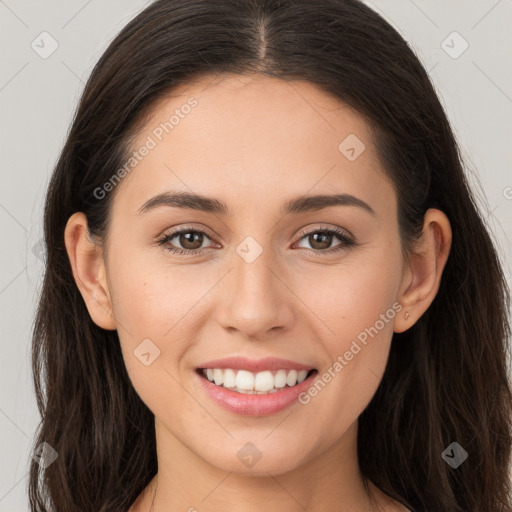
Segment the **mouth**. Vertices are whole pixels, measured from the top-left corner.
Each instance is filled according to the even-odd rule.
[[[279,393],[291,388],[294,388],[317,373],[317,369],[288,369],[266,370],[258,372],[251,372],[246,370],[230,368],[197,368],[196,373],[202,378],[208,381],[216,386],[236,393],[245,394],[253,394],[262,395]]]

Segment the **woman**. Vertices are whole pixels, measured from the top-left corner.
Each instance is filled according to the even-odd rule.
[[[49,187],[45,211],[46,273],[33,338],[34,375],[42,423],[34,448],[44,446],[43,462],[31,464],[30,495],[32,511],[154,511],[283,510],[511,512],[510,483],[512,395],[507,373],[507,290],[497,254],[467,184],[456,140],[425,70],[401,36],[376,13],[357,0],[221,0],[157,0],[130,22],[114,40],[93,70]]]

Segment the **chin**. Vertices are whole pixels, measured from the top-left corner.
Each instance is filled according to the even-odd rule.
[[[217,452],[203,457],[208,463],[224,471],[244,475],[268,477],[268,473],[276,475],[288,472],[297,468],[303,461],[298,452],[296,444],[290,444],[290,446],[285,448],[282,445],[277,452],[273,443],[258,442],[252,442],[248,441],[242,444],[238,443],[234,443],[233,450],[226,449],[221,452]]]

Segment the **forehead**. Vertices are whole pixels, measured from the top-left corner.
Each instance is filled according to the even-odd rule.
[[[369,128],[361,115],[345,103],[320,89],[316,85],[303,81],[290,81],[258,75],[222,75],[214,77],[207,76],[176,88],[153,106],[143,134],[153,133],[157,139],[164,138],[172,132],[172,139],[178,141],[182,133],[189,141],[206,143],[211,140],[231,148],[234,142],[256,145],[260,142],[285,141],[297,152],[300,141],[326,140],[318,149],[330,148],[351,130],[363,140],[369,142],[370,134]],[[198,136],[193,140],[191,130]],[[336,143],[333,148],[338,150]]]
[[[248,196],[244,198],[271,199],[275,196],[304,194],[314,188],[314,192],[332,192],[333,187],[344,188],[342,192],[364,194],[369,199],[387,191],[381,190],[387,179],[379,163],[369,127],[362,116],[340,100],[324,92],[314,85],[303,81],[289,81],[261,76],[220,75],[204,77],[176,88],[153,105],[144,125],[132,143],[131,152],[143,153],[133,167],[127,166],[128,187],[123,184],[132,201],[172,188],[221,197],[227,193]]]

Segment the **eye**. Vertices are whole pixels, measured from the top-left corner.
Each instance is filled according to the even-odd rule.
[[[302,234],[298,244],[303,240],[309,243],[311,247],[301,247],[314,254],[324,253],[332,253],[350,248],[357,244],[352,236],[340,228],[332,228],[322,227]],[[199,255],[212,246],[203,247],[205,240],[214,240],[203,231],[198,229],[194,229],[185,226],[166,234],[161,238],[157,242],[159,246],[163,246],[168,251],[175,254]],[[332,247],[332,244],[337,239],[341,242]]]
[[[175,230],[171,233],[165,234],[162,238],[158,240],[158,245],[164,246],[167,251],[177,254],[201,254],[206,247],[202,247],[205,240],[211,238],[203,231],[188,227],[184,227]],[[181,247],[176,247],[171,241],[176,239],[175,243],[181,244]]]
[[[319,228],[302,234],[300,241],[304,240],[311,245],[304,248],[314,253],[330,253],[346,249],[355,245],[355,241],[352,236],[340,228]],[[332,247],[332,244],[336,238],[341,242]]]

